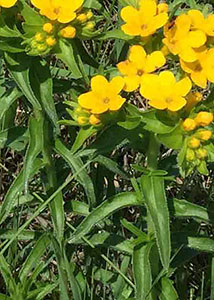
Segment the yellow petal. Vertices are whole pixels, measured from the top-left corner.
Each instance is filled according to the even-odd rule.
[[[158,98],[160,99],[154,100],[149,101],[149,105],[157,109],[163,110],[167,108],[167,102],[163,99],[162,99]]]
[[[122,7],[121,13],[121,17],[125,22],[130,23],[139,18],[139,14],[138,10],[131,6],[127,6],[123,8]]]
[[[114,111],[116,111],[120,109],[126,100],[127,99],[120,97],[122,96],[116,96],[113,98],[111,98],[111,100],[109,104],[109,110]]]
[[[171,100],[168,104],[168,110],[172,111],[174,112],[179,110],[185,106],[187,101],[186,100],[185,98],[177,96],[178,97],[174,96],[172,100],[172,102]]]
[[[174,74],[170,71],[164,71],[160,73],[159,76],[160,81],[162,86],[166,86],[168,88],[174,87],[174,86],[176,82],[176,80]]]
[[[139,87],[140,81],[140,77],[136,75],[137,76],[128,76],[124,77],[125,84],[124,86],[124,90],[127,92],[131,92],[135,90]]]
[[[125,84],[124,80],[121,76],[117,76],[115,77],[110,81],[109,86],[110,94],[119,94],[122,90]]]
[[[75,12],[63,9],[62,9],[59,15],[58,14],[58,18],[57,18],[59,22],[64,24],[72,21],[76,18],[76,14]]]
[[[157,98],[158,100],[160,95],[159,90],[160,83],[159,76],[154,74],[146,74],[141,77],[140,88],[140,93],[144,98],[152,100],[152,99],[156,100]]]
[[[197,54],[194,50],[193,48],[187,46],[181,50],[179,54],[180,58],[186,62],[193,62],[197,60]]]
[[[205,73],[203,72],[194,72],[192,73],[191,74],[191,78],[194,83],[198,86],[202,88],[206,88],[207,84],[207,77]]]
[[[91,80],[91,87],[92,91],[102,95],[103,94],[108,90],[108,82],[106,78],[105,77],[101,75],[98,75],[94,77]]]
[[[178,40],[184,36],[189,32],[191,25],[191,18],[185,14],[181,14],[181,15],[177,17],[175,21],[176,29],[177,29],[175,35],[175,39]]]
[[[204,27],[207,35],[212,36],[214,36],[214,15],[212,14],[210,15],[209,15],[205,21],[205,25]]]
[[[202,29],[204,25],[205,20],[203,15],[201,11],[197,10],[189,10],[188,12],[188,16],[190,16],[192,25],[195,29]]]
[[[18,0],[1,0],[0,2],[0,6],[6,8],[8,8],[14,6],[17,1]]]
[[[139,5],[141,13],[143,13],[144,16],[145,14],[145,18],[149,19],[155,15],[157,11],[157,6],[155,1],[153,0],[140,0]]]
[[[132,23],[129,23],[122,25],[121,28],[124,33],[131,36],[136,36],[140,35],[141,31],[141,29],[139,25],[137,24]]]
[[[143,47],[139,45],[135,45],[131,47],[130,46],[130,50],[128,58],[130,61],[135,63],[139,66],[140,63],[141,65],[143,60],[144,62],[146,55],[146,53]]]
[[[187,73],[189,73],[189,74],[193,72],[196,67],[198,63],[198,61],[192,62],[193,63],[186,62],[181,59],[180,60],[180,65],[183,70]]]
[[[188,42],[190,46],[194,48],[198,48],[202,46],[206,43],[206,34],[200,30],[197,30],[189,32],[188,37]]]
[[[163,2],[163,3],[158,4],[157,8],[158,12],[158,14],[165,12],[168,13],[169,8],[168,5],[169,4],[167,4]]]
[[[167,23],[168,19],[168,15],[165,11],[164,13],[158,14],[157,16],[153,17],[152,22],[151,22],[155,29],[158,29],[162,27]]]
[[[82,94],[78,97],[78,102],[80,106],[86,109],[91,109],[93,107],[93,103],[94,103],[96,97],[94,93],[92,91],[90,92],[89,92]]]
[[[133,75],[137,73],[137,69],[135,64],[132,63],[128,60],[124,61],[123,61],[117,64],[117,67],[120,72],[124,75]]]
[[[152,72],[161,67],[166,63],[166,60],[162,52],[160,51],[155,51],[151,53],[151,54],[147,56],[145,67],[144,71],[148,73]]]
[[[176,82],[174,90],[175,94],[181,96],[186,96],[189,92],[191,90],[192,86],[191,80],[187,77],[184,78],[180,80],[181,81]]]

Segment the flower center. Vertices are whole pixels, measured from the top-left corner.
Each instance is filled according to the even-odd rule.
[[[141,27],[142,30],[146,30],[148,27],[148,25],[147,24],[143,24]]]
[[[107,97],[103,99],[103,103],[108,104],[110,101],[111,100]]]
[[[196,64],[196,65],[194,69],[194,71],[199,72],[202,70],[202,67],[200,63]]]
[[[54,12],[57,16],[58,15],[60,11],[60,7],[56,7],[55,9],[54,7]]]
[[[138,76],[142,76],[143,74],[143,70],[138,70],[137,73]]]
[[[166,98],[165,102],[166,101],[169,105],[173,100],[172,98]]]

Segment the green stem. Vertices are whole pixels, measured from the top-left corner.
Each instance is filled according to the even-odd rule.
[[[46,187],[48,195],[49,197],[57,188],[57,183],[56,170],[54,162],[52,155],[52,147],[53,149],[51,142],[52,138],[52,133],[51,126],[49,121],[45,119],[44,122],[44,136],[43,155],[45,163],[46,163],[45,166],[47,178],[47,182]],[[64,218],[63,201],[62,192],[60,192],[55,196],[54,200],[49,205],[54,226],[55,231],[58,239],[60,241],[62,241],[64,233]]]
[[[160,150],[160,144],[157,140],[157,139],[153,133],[150,133],[149,144],[147,152],[147,164],[148,168],[152,170],[156,170],[158,165],[158,157]]]

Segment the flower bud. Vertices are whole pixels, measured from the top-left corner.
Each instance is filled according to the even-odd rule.
[[[187,102],[187,103],[185,107],[186,112],[187,111],[191,111],[191,109],[195,106],[201,101],[203,97],[201,93],[197,92],[191,92],[191,94],[190,92],[186,98]]]
[[[87,20],[91,19],[93,16],[92,10],[91,12],[90,10],[86,13],[87,19]]]
[[[97,117],[99,116],[94,115],[93,113],[89,118],[89,123],[92,125],[97,125],[101,122],[99,118]]]
[[[76,20],[80,22],[81,23],[85,23],[87,20],[88,19],[87,14],[81,13],[83,14],[79,14],[76,18]]]
[[[212,135],[212,132],[209,130],[201,130],[197,132],[195,136],[201,140],[204,141],[206,141],[210,139]]]
[[[49,34],[53,32],[53,27],[52,23],[45,23],[43,26],[43,31],[44,31]]]
[[[195,154],[194,150],[188,148],[186,154],[186,160],[190,162],[195,160]]]
[[[166,12],[167,14],[169,9],[168,6],[168,4],[163,2],[163,3],[158,4],[157,8],[158,10],[158,14]]]
[[[78,124],[81,125],[86,125],[88,122],[88,118],[81,116],[80,115],[77,119]]]
[[[85,25],[84,29],[93,30],[95,26],[95,22],[89,22]]]
[[[206,126],[210,124],[213,120],[213,114],[209,112],[201,111],[203,112],[199,112],[195,118],[196,119],[194,119],[198,126]]]
[[[183,129],[186,131],[191,131],[195,129],[196,127],[196,121],[195,123],[194,119],[188,118],[186,118],[183,123],[182,126],[183,124]]]
[[[55,38],[51,36],[47,38],[46,39],[46,44],[51,47],[53,47],[56,43],[57,42]]]
[[[76,29],[72,26],[68,26],[64,28],[60,31],[60,35],[65,38],[74,38],[76,34]]]
[[[194,137],[192,137],[188,142],[188,147],[192,149],[196,149],[199,148],[200,144],[200,140]]]
[[[196,150],[196,154],[197,158],[199,158],[201,160],[205,159],[208,155],[208,151],[206,149],[202,148]]]
[[[37,47],[38,52],[43,52],[47,49],[47,45],[43,44],[38,44]]]
[[[44,39],[44,34],[38,32],[38,33],[35,34],[34,39],[38,42],[42,42]]]

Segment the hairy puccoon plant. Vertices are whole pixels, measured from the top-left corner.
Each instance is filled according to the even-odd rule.
[[[1,63],[0,86],[0,147],[1,151],[0,230],[0,299],[53,299],[68,300],[94,299],[137,300],[214,299],[214,242],[212,238],[214,215],[213,209],[214,115],[214,17],[212,5],[188,1],[126,0],[113,1],[61,0],[0,0],[0,59]]]

